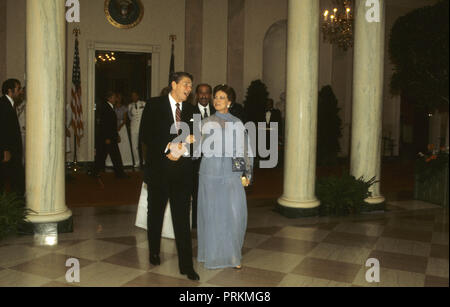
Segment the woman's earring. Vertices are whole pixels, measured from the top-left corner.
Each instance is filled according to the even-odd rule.
[[[230,105],[228,105],[227,107],[229,110],[230,106]]]

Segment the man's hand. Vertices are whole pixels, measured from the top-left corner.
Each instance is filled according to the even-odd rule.
[[[11,153],[8,151],[4,151],[4,158],[2,162],[5,163],[9,162],[11,159]]]
[[[169,160],[174,161],[174,162],[179,160],[182,155],[186,152],[187,152],[187,149],[185,145],[181,143],[174,144],[169,142],[168,147],[170,149],[170,153],[167,155],[166,156]]]
[[[180,158],[181,157],[176,157],[173,155],[171,154],[173,153],[169,153],[169,154],[165,156],[170,160],[174,162],[177,162]]]
[[[192,144],[196,142],[195,137],[194,135],[190,135],[186,138],[185,142],[188,144]]]
[[[105,142],[105,144],[110,145],[111,144],[111,140],[110,139],[106,139]]]

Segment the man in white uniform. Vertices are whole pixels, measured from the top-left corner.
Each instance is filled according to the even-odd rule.
[[[145,102],[141,100],[139,94],[136,92],[131,92],[131,101],[132,101],[129,105],[128,113],[130,121],[131,139],[133,152],[134,162],[134,167],[136,168],[142,165],[141,160],[141,156],[139,148],[139,132],[140,124],[142,116],[145,106]]]

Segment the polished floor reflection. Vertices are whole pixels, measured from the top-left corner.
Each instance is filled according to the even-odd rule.
[[[136,206],[129,206],[74,209],[74,233],[59,235],[59,245],[52,247],[39,247],[34,245],[32,236],[10,238],[0,243],[0,286],[34,286],[56,287],[61,286],[164,287],[247,287],[280,286],[299,287],[318,286],[323,287],[340,286],[405,286],[409,287],[442,286],[449,287],[449,212],[441,207],[418,201],[394,201],[389,203],[387,211],[342,218],[319,218],[287,219],[274,212],[272,202],[251,200],[249,204],[249,224],[243,251],[243,269],[239,271],[233,269],[207,270],[194,261],[197,270],[201,278],[200,282],[194,282],[179,274],[175,242],[166,238],[162,240],[161,266],[154,267],[148,263],[148,250],[146,232],[134,226],[136,211]],[[70,284],[66,282],[66,261],[70,258],[77,258],[80,264],[80,283]],[[367,283],[365,262],[370,258],[379,259],[380,267],[380,283]],[[196,251],[197,241],[194,231],[193,246]]]

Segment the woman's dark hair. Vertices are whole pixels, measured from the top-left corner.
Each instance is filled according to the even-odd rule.
[[[171,86],[172,82],[174,82],[178,84],[181,80],[181,79],[185,77],[190,78],[193,83],[194,79],[192,75],[186,72],[175,72],[171,74],[169,80],[169,87],[172,88]]]
[[[2,95],[7,95],[9,90],[14,91],[16,87],[16,85],[20,85],[20,81],[16,79],[7,79],[2,85]]]
[[[236,95],[235,90],[231,87],[227,85],[223,84],[219,85],[214,88],[213,95],[215,98],[216,93],[220,91],[222,91],[227,94],[228,99],[231,103],[235,103],[236,101]]]

